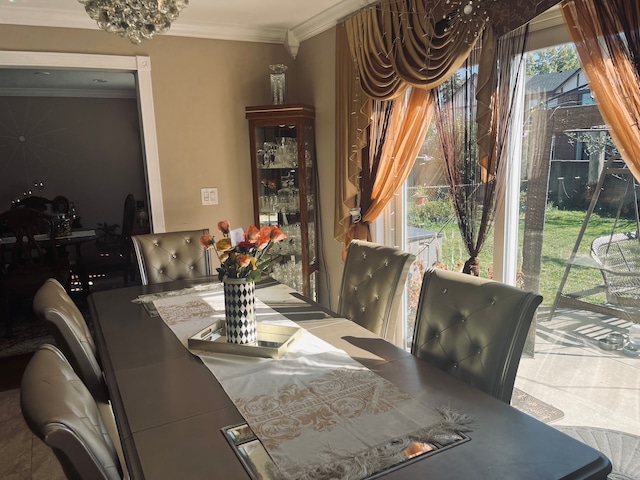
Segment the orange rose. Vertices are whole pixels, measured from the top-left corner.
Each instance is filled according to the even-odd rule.
[[[264,225],[266,226],[261,227],[259,234],[259,239],[257,245],[258,250],[263,250],[269,244],[271,237],[272,227]]]
[[[218,222],[217,226],[220,231],[225,235],[228,235],[230,231],[230,224],[228,220],[226,220]]]
[[[203,234],[200,238],[200,243],[203,248],[208,249],[212,247],[213,243],[213,236],[210,234]]]
[[[271,238],[274,242],[278,242],[287,238],[286,234],[284,234],[280,228],[276,226],[271,231]]]
[[[239,266],[243,268],[249,266],[253,257],[247,254],[239,254],[236,256],[236,260]]]
[[[247,231],[245,233],[245,240],[252,243],[256,244],[258,242],[259,238],[260,231],[258,229],[255,225],[251,225]]]

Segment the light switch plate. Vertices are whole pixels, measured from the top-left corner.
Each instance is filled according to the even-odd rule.
[[[218,188],[201,188],[201,197],[202,205],[218,205]]]

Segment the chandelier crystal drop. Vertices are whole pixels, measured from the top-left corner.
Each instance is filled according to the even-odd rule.
[[[190,0],[77,0],[82,3],[90,17],[95,20],[100,28],[106,31],[129,39],[133,44],[139,44],[145,39],[150,39],[159,34],[165,33],[169,30],[171,23],[177,19],[181,10],[187,6]]]

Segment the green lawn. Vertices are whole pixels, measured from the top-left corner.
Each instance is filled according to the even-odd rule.
[[[560,210],[550,207],[546,213],[540,284],[540,292],[544,298],[543,304],[552,305],[586,214],[585,212]],[[420,227],[430,230],[443,231],[441,259],[445,267],[452,270],[461,270],[463,264],[468,258],[457,225],[453,222],[443,227],[441,223],[422,220]],[[589,258],[590,243],[594,238],[611,233],[615,219],[592,214],[579,249],[577,259]],[[598,285],[603,281],[600,272],[593,268],[573,266],[563,291],[567,293],[587,289]],[[493,239],[489,238],[479,256],[481,276],[491,278]],[[635,231],[635,220],[619,219],[615,232]],[[604,302],[604,294],[590,298],[591,301]],[[520,248],[522,248],[522,234],[525,222],[521,221],[520,230]]]

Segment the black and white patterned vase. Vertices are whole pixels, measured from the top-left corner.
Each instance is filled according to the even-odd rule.
[[[238,344],[253,344],[257,343],[257,325],[255,311],[255,282],[244,279],[224,278],[223,280],[225,304],[225,312],[226,334],[227,342]]]

